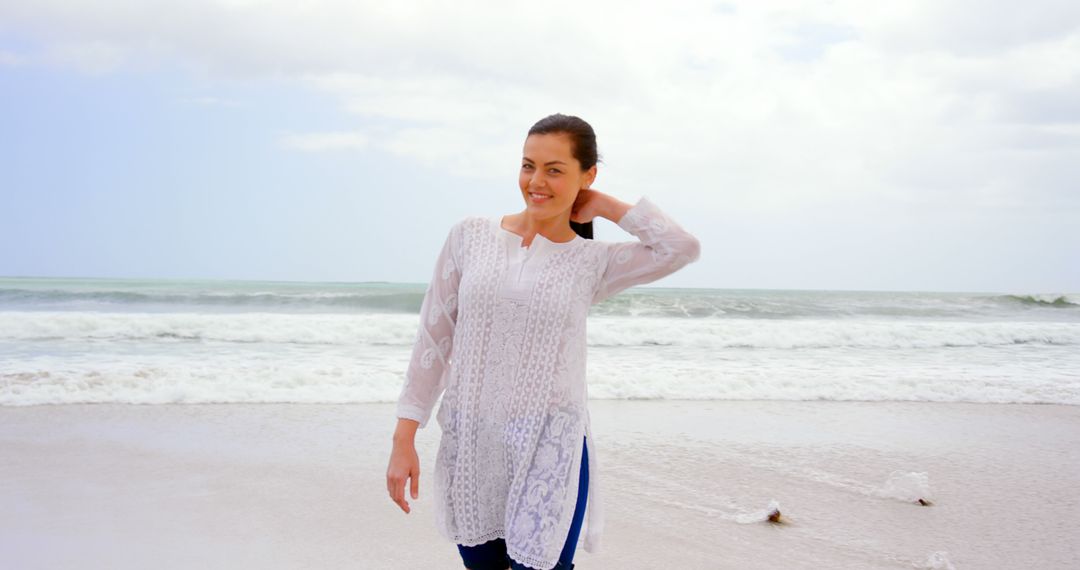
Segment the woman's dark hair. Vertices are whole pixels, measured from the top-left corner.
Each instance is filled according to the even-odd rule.
[[[528,135],[560,133],[568,135],[571,145],[571,151],[583,171],[590,169],[600,161],[600,157],[597,151],[596,136],[591,125],[579,117],[557,113],[543,118],[534,124],[528,131]],[[570,221],[571,228],[580,236],[587,239],[593,239],[593,227],[592,222],[580,223]]]

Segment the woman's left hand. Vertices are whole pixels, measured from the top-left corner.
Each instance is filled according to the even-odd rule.
[[[591,221],[597,216],[603,216],[603,213],[611,196],[595,190],[586,188],[580,190],[572,207],[570,220],[576,223],[586,223]]]

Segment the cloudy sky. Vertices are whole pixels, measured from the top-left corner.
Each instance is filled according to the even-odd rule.
[[[424,282],[449,225],[464,215],[504,215],[524,208],[516,184],[523,136],[533,122],[554,111],[581,116],[595,126],[603,159],[595,187],[631,203],[646,195],[702,239],[702,258],[659,285],[728,288],[1080,292],[1080,2],[1063,1],[746,2],[466,2],[37,0],[0,2],[0,275],[205,278]],[[606,220],[596,221],[599,240],[634,239]]]

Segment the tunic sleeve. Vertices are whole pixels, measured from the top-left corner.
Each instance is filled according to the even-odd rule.
[[[631,286],[652,282],[670,274],[700,258],[700,241],[680,226],[644,195],[623,216],[617,225],[636,237],[639,241],[615,242],[608,250],[606,266],[591,303],[596,304]]]
[[[461,222],[452,227],[437,258],[432,278],[426,290],[420,311],[420,320],[404,382],[397,404],[397,417],[416,420],[422,429],[426,426],[436,401],[445,389],[451,358],[458,313],[458,289],[461,276],[460,251]]]

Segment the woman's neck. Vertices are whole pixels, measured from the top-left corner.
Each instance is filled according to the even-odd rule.
[[[577,235],[569,225],[569,214],[540,219],[533,218],[526,210],[515,214],[508,215],[503,218],[503,228],[521,236],[525,245],[529,244],[536,234],[540,234],[552,242],[561,243],[572,241]]]

